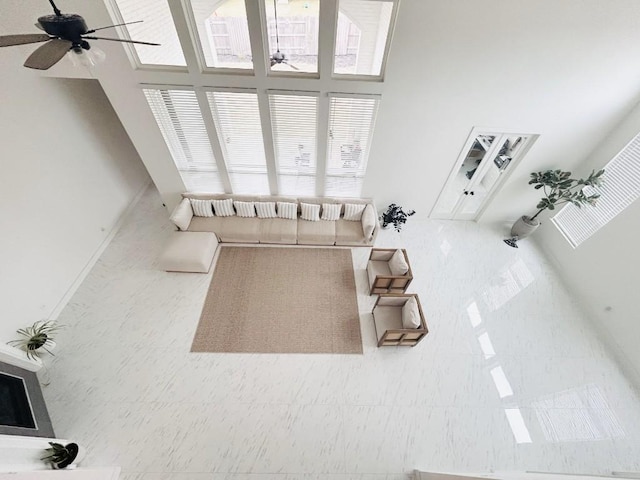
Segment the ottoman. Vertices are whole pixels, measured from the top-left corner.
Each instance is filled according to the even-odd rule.
[[[166,271],[179,272],[208,273],[214,256],[218,246],[218,241],[215,233],[205,232],[174,232],[159,259],[160,268]]]

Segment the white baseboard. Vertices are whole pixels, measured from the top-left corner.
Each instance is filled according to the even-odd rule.
[[[61,299],[53,309],[47,319],[56,320],[69,301],[75,293],[95,264],[120,229],[125,219],[135,207],[142,197],[145,192],[152,182],[149,179],[143,186],[136,195],[114,225],[83,268],[67,290]]]

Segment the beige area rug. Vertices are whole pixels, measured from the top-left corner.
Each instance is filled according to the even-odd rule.
[[[220,251],[192,346],[191,352],[293,353],[328,353],[359,354],[363,353],[354,274],[350,249],[326,248],[223,247]]]

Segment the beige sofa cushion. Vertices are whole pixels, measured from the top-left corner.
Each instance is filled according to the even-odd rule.
[[[159,259],[160,268],[166,271],[204,273],[209,271],[215,253],[218,246],[218,242],[215,234],[204,232],[176,232],[171,237],[167,243],[164,250]]]
[[[402,324],[404,328],[411,329],[420,328],[421,322],[418,306],[415,297],[411,297],[413,298],[408,299],[405,304],[402,308]]]
[[[402,251],[403,250],[397,249],[394,253],[389,261],[389,268],[392,274],[392,275],[399,276],[404,275],[408,272],[409,268]]]
[[[317,221],[306,221],[298,218],[298,228],[297,243],[305,245],[335,245],[336,232],[335,227],[336,222],[326,221],[321,220]]]
[[[188,229],[190,224],[193,217],[193,212],[189,198],[183,198],[179,204],[174,210],[170,218],[171,221],[177,226],[179,230],[184,231]]]
[[[222,242],[235,243],[258,243],[260,234],[260,220],[254,218],[250,218],[235,216],[225,218],[222,228],[222,230],[218,235]]]
[[[368,204],[363,211],[361,220],[362,222],[362,226],[365,237],[369,240],[372,238],[374,229],[375,229],[377,220],[375,215],[373,206],[370,204]]]
[[[290,244],[295,245],[297,241],[298,224],[298,220],[294,220],[279,218],[275,218],[271,219],[259,219],[260,228],[259,239],[260,243],[281,244]]]
[[[387,261],[370,260],[367,265],[367,272],[370,289],[373,285],[377,276],[387,276],[391,275],[388,265]]]
[[[336,234],[336,245],[350,246],[354,246],[367,244],[368,240],[364,235],[361,222],[349,221],[342,219],[335,222]]]
[[[213,232],[217,234],[219,238],[222,231],[225,220],[231,217],[196,217],[194,216],[191,221],[189,226],[188,231],[193,232]]]
[[[397,330],[403,328],[402,321],[402,308],[391,306],[376,306],[374,310],[374,318],[376,331],[378,340],[382,338],[383,334],[388,330]]]

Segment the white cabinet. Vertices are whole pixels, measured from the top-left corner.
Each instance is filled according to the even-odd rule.
[[[485,208],[508,174],[521,159],[539,135],[530,134],[508,133],[474,128],[466,142],[448,180],[443,189],[434,208],[431,213],[432,218],[454,219],[461,220],[476,220]]]

